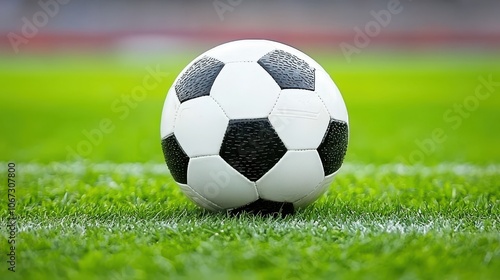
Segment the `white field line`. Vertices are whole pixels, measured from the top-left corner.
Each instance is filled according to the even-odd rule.
[[[426,234],[432,232],[436,233],[457,232],[497,232],[500,228],[500,222],[494,222],[485,228],[483,220],[479,219],[472,225],[466,224],[460,219],[452,219],[440,217],[430,217],[426,220],[415,223],[411,223],[406,220],[399,220],[393,217],[368,219],[342,219],[332,218],[325,218],[318,220],[303,220],[277,221],[271,222],[270,226],[275,232],[282,233],[302,231],[315,235],[323,235],[333,231],[340,231],[345,233],[362,235],[374,233],[379,234],[383,233],[406,234]],[[213,223],[206,223],[202,220],[179,221],[175,219],[169,220],[138,219],[130,216],[130,219],[109,221],[110,220],[82,219],[76,220],[64,219],[51,219],[38,221],[30,220],[26,221],[18,220],[18,232],[31,232],[41,230],[56,230],[73,234],[78,233],[83,234],[89,229],[95,229],[104,228],[110,231],[118,231],[122,232],[133,231],[150,232],[156,230],[163,230],[179,232],[187,232],[206,227],[213,227]],[[241,225],[242,228],[255,228],[257,233],[262,224],[246,223]],[[223,220],[220,224],[221,229],[225,228]],[[235,227],[230,221],[228,226]]]
[[[353,234],[387,233],[406,234],[411,233],[424,234],[431,232],[466,232],[470,231],[470,224],[466,226],[460,218],[452,219],[440,217],[434,217],[415,223],[410,223],[406,220],[401,220],[396,217],[382,217],[370,219],[363,219],[347,217],[342,218],[336,217],[332,219],[326,218],[315,220],[295,220],[273,224],[273,229],[279,232],[298,231],[308,231],[312,233],[322,234],[332,230],[340,231]],[[103,221],[85,218],[76,220],[70,218],[66,219],[38,219],[18,220],[19,232],[28,232],[42,230],[59,230],[68,232],[84,234],[88,228],[106,228],[110,230],[124,231],[141,229],[147,232],[157,229],[171,230],[181,232],[187,230],[204,226],[203,220],[180,221],[176,219],[168,220],[159,220],[153,219],[143,220],[131,216],[129,220]],[[350,175],[358,177],[369,176],[394,175],[409,176],[417,175],[422,176],[433,176],[441,174],[453,174],[465,176],[489,176],[500,175],[500,164],[479,165],[456,163],[444,163],[434,166],[390,164],[377,165],[371,164],[345,163],[338,176]],[[123,175],[139,176],[148,174],[155,175],[168,175],[168,169],[164,163],[122,163],[58,162],[49,164],[29,163],[16,163],[19,176],[28,175],[40,176],[49,174],[55,175],[63,173],[70,174],[83,174],[87,172],[92,172],[100,174],[111,173]],[[500,230],[500,222],[491,224],[485,230],[482,219],[478,219],[473,226],[476,232],[491,231],[491,229]],[[3,161],[1,164],[6,165]]]
[[[423,176],[431,176],[443,174],[452,174],[466,176],[474,176],[500,175],[500,164],[478,165],[463,163],[443,163],[433,166],[418,165],[388,164],[377,165],[373,164],[353,163],[345,163],[342,167],[337,176],[352,175],[361,177],[375,175],[379,176],[384,175],[391,175],[412,176],[416,175]],[[144,174],[157,175],[161,175],[170,174],[165,163],[107,163],[77,162],[55,162],[50,164],[30,163],[17,163],[17,168],[20,175],[24,174],[35,175],[51,173],[63,173],[82,174],[87,172],[91,172],[100,174],[111,173],[123,175],[139,176]],[[0,164],[6,166],[7,162],[1,162]]]

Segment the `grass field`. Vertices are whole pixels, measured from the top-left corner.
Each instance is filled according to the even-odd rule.
[[[500,269],[500,133],[497,123],[500,119],[500,56],[474,53],[432,54],[361,54],[350,65],[341,57],[318,53],[315,57],[329,71],[343,93],[350,114],[351,136],[346,162],[325,196],[309,207],[283,219],[250,216],[230,217],[223,213],[209,213],[197,208],[184,197],[168,174],[159,145],[159,121],[165,93],[178,73],[196,54],[184,54],[173,57],[77,56],[47,56],[1,57],[0,72],[2,83],[0,98],[0,167],[1,258],[0,279],[192,279],[311,279],[497,279]],[[16,209],[18,232],[16,239],[16,273],[8,272],[7,191],[7,162],[16,162]],[[158,76],[158,85],[139,101],[123,101],[148,73],[147,67],[169,73]],[[112,126],[93,142],[85,135],[99,128],[104,119]],[[483,84],[482,98],[475,97],[476,88]],[[89,143],[80,155],[72,154],[85,143]],[[486,88],[482,79],[495,81]],[[456,104],[466,104],[460,113]],[[439,141],[431,139],[440,131]]]

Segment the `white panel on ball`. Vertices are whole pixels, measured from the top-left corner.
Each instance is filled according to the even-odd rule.
[[[317,151],[313,150],[307,151],[288,151],[283,157],[272,169],[256,182],[258,193],[261,198],[273,201],[294,202],[311,192],[324,178],[324,174],[321,161]]]
[[[304,207],[310,204],[319,198],[329,187],[333,181],[333,180],[335,176],[338,171],[334,173],[324,178],[324,179],[321,183],[317,185],[315,189],[304,197],[294,202],[294,207]]]
[[[205,55],[215,58],[225,63],[242,62],[254,62],[258,61],[261,57],[274,50],[275,48],[274,44],[269,41],[263,40],[242,40],[240,41],[236,41],[224,44],[214,48],[206,52]]]
[[[195,191],[190,187],[188,185],[177,183],[179,186],[182,192],[193,202],[199,206],[208,209],[208,210],[217,211],[223,210],[224,209],[215,204],[209,201],[203,197],[198,193]]]
[[[183,69],[173,82],[174,86],[182,75],[188,69],[199,60],[205,57],[212,57],[224,63],[231,63],[240,61],[251,62],[256,62],[263,56],[272,51],[275,50],[277,45],[274,42],[266,40],[240,40],[226,43],[215,47],[203,53],[195,58],[187,65]]]
[[[161,123],[161,139],[173,133],[174,132],[175,118],[177,110],[180,105],[177,95],[173,86],[172,86],[169,91],[167,95],[163,109]]]
[[[279,95],[281,89],[275,81],[261,66],[256,63],[242,63],[233,63],[225,65],[219,74],[212,87],[211,95],[222,107],[230,119],[264,118],[268,116],[272,109]]]
[[[254,184],[234,169],[219,156],[215,156],[192,158],[189,163],[188,169],[187,180],[189,186],[205,198],[225,209],[236,208],[250,203],[258,199],[258,195]]]
[[[324,136],[330,120],[330,116],[325,106],[322,101],[315,92],[305,90],[290,89],[282,91],[276,104],[269,117],[270,121],[283,142],[289,150],[300,149],[316,149],[320,144]]]
[[[203,96],[185,102],[181,104],[178,110],[174,133],[181,146],[187,155],[191,157],[210,155],[217,155],[219,151],[229,121],[220,107],[210,96]]]
[[[316,83],[315,90],[318,94],[325,104],[332,118],[343,121],[348,122],[348,115],[346,107],[344,101],[340,92],[335,84],[327,73],[323,71],[316,71]]]

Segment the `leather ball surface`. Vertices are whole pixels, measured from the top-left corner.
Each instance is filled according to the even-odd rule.
[[[257,210],[264,205],[274,211],[285,206],[294,208],[308,205],[317,199],[329,186],[342,164],[348,146],[348,116],[345,104],[339,90],[325,70],[311,58],[298,50],[280,43],[264,40],[243,40],[223,44],[204,53],[190,63],[177,77],[167,95],[161,119],[161,144],[168,168],[171,174],[184,193],[199,206],[212,210],[251,209]]]

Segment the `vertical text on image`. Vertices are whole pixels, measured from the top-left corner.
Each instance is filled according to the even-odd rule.
[[[8,250],[7,256],[8,270],[15,273],[16,267],[16,246],[17,224],[17,218],[15,213],[16,205],[16,164],[13,162],[9,162],[7,166],[7,207],[8,211],[7,224],[7,230],[8,236],[7,241],[8,245],[7,246]]]

